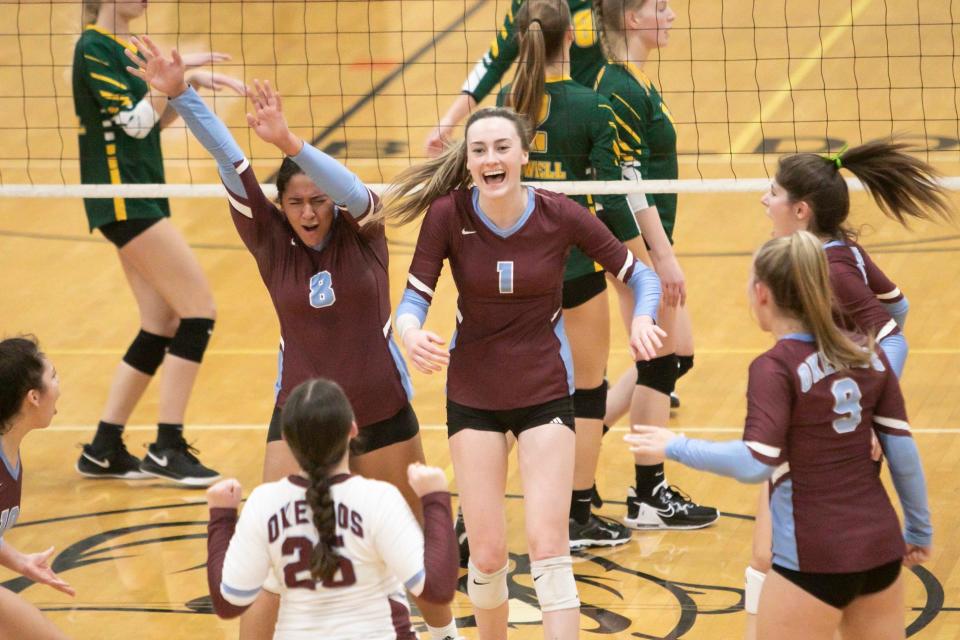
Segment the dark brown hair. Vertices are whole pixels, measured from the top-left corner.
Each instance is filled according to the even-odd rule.
[[[502,107],[487,107],[473,112],[465,124],[464,139],[447,147],[440,156],[404,170],[384,195],[385,206],[381,215],[386,220],[395,220],[400,224],[411,222],[424,213],[436,199],[455,189],[471,186],[472,179],[466,164],[466,138],[471,126],[481,119],[496,117],[505,118],[513,123],[524,150],[529,152],[531,135],[529,125],[524,117],[516,113],[513,109]]]
[[[277,202],[279,205],[282,201],[282,197],[291,179],[298,174],[304,174],[303,169],[293,160],[289,157],[285,156],[278,171],[276,181],[277,193]]]
[[[540,119],[546,85],[545,68],[547,63],[559,56],[566,45],[565,36],[571,27],[570,10],[566,0],[526,0],[516,15],[516,31],[519,42],[519,52],[514,79],[511,84],[511,90],[505,101],[506,105],[512,107],[519,113],[525,115],[532,126],[536,126]]]
[[[798,231],[793,234],[766,242],[757,253],[754,259],[754,277],[769,288],[776,304],[783,312],[800,321],[813,334],[818,348],[825,360],[838,369],[868,365],[873,351],[873,336],[868,336],[869,343],[867,351],[858,345],[837,326],[832,314],[833,295],[829,277],[829,268],[821,241],[808,231]]]
[[[0,434],[6,433],[12,425],[13,418],[19,413],[25,397],[31,389],[43,390],[44,356],[40,351],[35,337],[27,335],[7,339],[0,341]]]
[[[349,435],[354,415],[348,399],[339,385],[327,379],[311,379],[297,386],[290,395],[282,410],[281,419],[283,435],[300,467],[308,474],[310,484],[305,497],[313,515],[313,523],[318,532],[318,540],[311,559],[311,574],[315,580],[330,579],[338,569],[340,558],[334,547],[336,536],[336,520],[335,507],[330,490],[330,471],[342,460],[348,449]]]
[[[908,217],[927,220],[938,218],[949,220],[952,216],[952,209],[945,191],[939,184],[937,171],[927,163],[906,153],[907,144],[888,141],[872,141],[842,152],[837,157],[839,161],[812,153],[794,154],[780,158],[775,180],[786,192],[792,202],[806,201],[813,213],[809,230],[819,236],[824,237],[852,239],[856,234],[845,224],[849,214],[850,202],[848,187],[840,172],[841,168],[849,170],[861,182],[885,215],[906,226]]]

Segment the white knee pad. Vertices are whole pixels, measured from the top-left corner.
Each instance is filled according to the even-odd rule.
[[[745,588],[744,592],[745,610],[748,614],[756,615],[758,611],[758,606],[761,593],[766,574],[750,566],[745,569]]]
[[[495,609],[508,600],[507,574],[509,566],[509,562],[496,572],[489,574],[482,573],[470,560],[468,564],[467,589],[469,598],[474,607],[481,609]]]
[[[572,559],[570,555],[531,561],[531,573],[540,607],[542,612],[579,608],[580,602],[572,568]]]

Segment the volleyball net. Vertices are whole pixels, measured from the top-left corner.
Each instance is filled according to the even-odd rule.
[[[654,53],[645,69],[669,106],[677,131],[681,181],[661,183],[550,183],[550,188],[570,193],[760,191],[766,188],[779,155],[798,151],[831,152],[875,138],[898,137],[948,176],[960,175],[960,106],[957,47],[960,36],[960,0],[724,0],[672,0],[675,19],[668,46]],[[226,52],[233,58],[212,68],[250,83],[254,78],[270,80],[282,93],[285,113],[294,132],[347,165],[367,181],[381,187],[404,168],[425,158],[424,142],[478,60],[486,53],[512,6],[507,0],[257,1],[150,1],[145,15],[131,24],[135,31],[151,35],[165,50]],[[71,72],[74,46],[82,30],[81,2],[23,1],[0,3],[0,197],[219,197],[222,192],[212,160],[179,121],[162,132],[167,185],[79,185],[78,127],[72,99]],[[279,165],[280,153],[255,137],[246,126],[246,99],[223,92],[202,94],[228,126],[266,183]],[[578,37],[590,37],[592,26],[588,16],[574,17]],[[948,188],[958,189],[960,178],[946,178]]]

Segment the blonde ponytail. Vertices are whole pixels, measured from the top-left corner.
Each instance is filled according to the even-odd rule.
[[[820,240],[809,232],[799,231],[788,236],[768,241],[759,250],[754,261],[754,276],[770,288],[777,306],[784,312],[802,322],[812,334],[824,360],[836,369],[842,369],[869,365],[874,348],[874,336],[868,336],[867,350],[857,344],[837,326],[833,317],[833,296],[829,276],[829,267]]]

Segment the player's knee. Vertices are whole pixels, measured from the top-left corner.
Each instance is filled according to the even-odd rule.
[[[636,362],[637,374],[637,386],[642,386],[650,388],[667,396],[674,391],[678,374],[678,363],[676,354],[670,354],[665,356],[661,356],[648,361],[640,361]]]
[[[128,348],[123,358],[124,362],[141,373],[153,376],[165,357],[171,338],[141,329]]]
[[[751,557],[750,566],[761,572],[766,573],[772,568],[772,552],[769,548],[761,549],[754,548]]]
[[[468,563],[467,590],[469,598],[475,608],[484,609],[495,609],[507,601],[509,596],[507,578],[509,563],[502,564],[492,571],[485,571],[475,565],[472,554]]]
[[[189,318],[182,318],[169,346],[169,354],[194,362],[200,363],[209,343],[214,325],[214,319],[202,317],[191,317]]]
[[[580,603],[572,567],[572,559],[568,552],[564,555],[531,561],[531,574],[541,611],[547,612],[578,608]]]
[[[536,530],[532,531],[528,529],[527,533],[528,543],[528,552],[530,560],[541,560],[570,554],[569,553],[569,539],[567,534],[566,527],[558,531],[543,531],[544,527],[540,527]]]
[[[747,613],[755,615],[757,614],[760,596],[765,578],[766,572],[758,570],[752,566],[748,566],[745,571],[744,608]]]
[[[574,405],[575,417],[579,418],[594,419],[602,420],[605,416],[608,387],[607,381],[605,379],[600,386],[589,389],[576,389],[574,395]]]

